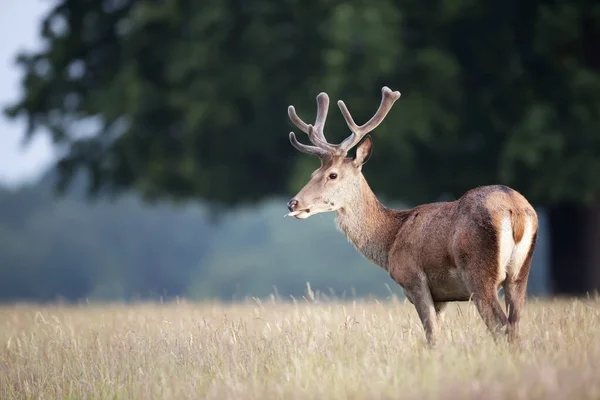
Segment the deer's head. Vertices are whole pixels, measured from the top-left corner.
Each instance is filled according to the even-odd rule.
[[[338,105],[351,131],[351,135],[339,144],[330,144],[325,138],[323,130],[327,116],[329,104],[329,99],[327,93],[320,93],[317,97],[317,117],[314,125],[307,124],[298,117],[293,106],[289,106],[288,114],[293,123],[302,131],[307,134],[312,145],[301,144],[292,131],[289,135],[290,141],[295,148],[301,152],[319,157],[322,165],[312,173],[310,181],[303,187],[297,195],[288,202],[289,215],[301,220],[322,212],[334,211],[344,207],[349,202],[359,193],[362,181],[362,167],[368,160],[371,154],[372,146],[372,140],[367,134],[378,126],[386,116],[393,104],[401,96],[398,91],[392,91],[387,87],[382,87],[382,98],[379,108],[373,117],[362,126],[357,126],[343,101],[338,101]],[[347,152],[358,144],[355,157],[348,157]]]

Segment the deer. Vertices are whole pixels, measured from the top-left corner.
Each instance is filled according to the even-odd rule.
[[[287,216],[302,220],[319,213],[334,212],[337,227],[366,259],[387,271],[392,280],[401,287],[407,300],[414,306],[424,329],[426,343],[436,345],[442,312],[449,302],[467,301],[474,303],[482,321],[496,340],[505,334],[510,344],[519,338],[519,322],[526,295],[526,288],[538,232],[538,218],[535,210],[524,196],[515,190],[503,185],[480,186],[467,191],[454,201],[442,201],[419,205],[411,209],[399,210],[384,206],[371,189],[362,172],[362,168],[371,156],[373,141],[369,133],[381,124],[401,93],[384,86],[380,105],[372,118],[360,127],[355,123],[344,102],[340,99],[337,103],[351,134],[339,144],[329,143],[325,138],[324,129],[329,107],[329,96],[322,92],[317,95],[317,115],[314,125],[305,123],[297,114],[293,105],[288,106],[288,115],[294,125],[307,135],[311,145],[300,143],[293,131],[289,133],[289,139],[294,148],[303,153],[319,157],[321,166],[313,172],[309,181],[287,204]],[[502,287],[504,291],[506,314],[497,295]],[[347,154],[356,146],[354,155]]]

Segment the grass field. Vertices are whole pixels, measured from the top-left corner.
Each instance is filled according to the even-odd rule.
[[[425,346],[423,331],[412,305],[397,301],[363,301],[340,303],[299,302],[295,304],[258,301],[234,305],[199,303],[119,305],[53,306],[14,305],[0,307],[0,399],[186,399],[215,398],[257,399],[352,398],[387,399],[409,398],[480,399],[600,399],[600,300],[540,301],[530,299],[526,305],[522,322],[522,342],[520,348],[511,347],[504,342],[495,343],[485,329],[473,305],[463,302],[449,308],[443,323],[443,334],[437,347],[431,350]]]

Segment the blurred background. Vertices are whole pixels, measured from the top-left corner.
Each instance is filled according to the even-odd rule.
[[[402,295],[386,273],[363,259],[336,229],[331,214],[321,214],[301,222],[284,217],[287,201],[307,180],[319,161],[298,152],[289,144],[287,106],[293,103],[304,120],[315,121],[317,93],[325,90],[333,100],[325,132],[330,142],[339,142],[350,133],[334,101],[342,98],[360,124],[370,117],[378,106],[384,84],[403,94],[383,123],[373,133],[374,151],[363,173],[384,204],[404,209],[425,202],[455,199],[472,187],[501,182],[525,194],[539,212],[540,232],[529,284],[530,296],[584,296],[600,289],[600,5],[597,1],[535,0],[478,1],[468,0],[335,1],[267,0],[19,0],[0,4],[0,260],[0,301],[121,301],[180,297],[231,300],[275,294],[283,299],[306,294],[306,284],[328,296],[349,297]]]

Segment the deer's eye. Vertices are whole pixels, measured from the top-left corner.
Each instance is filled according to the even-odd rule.
[[[336,173],[332,173],[329,175],[329,179],[336,179],[338,175]]]

